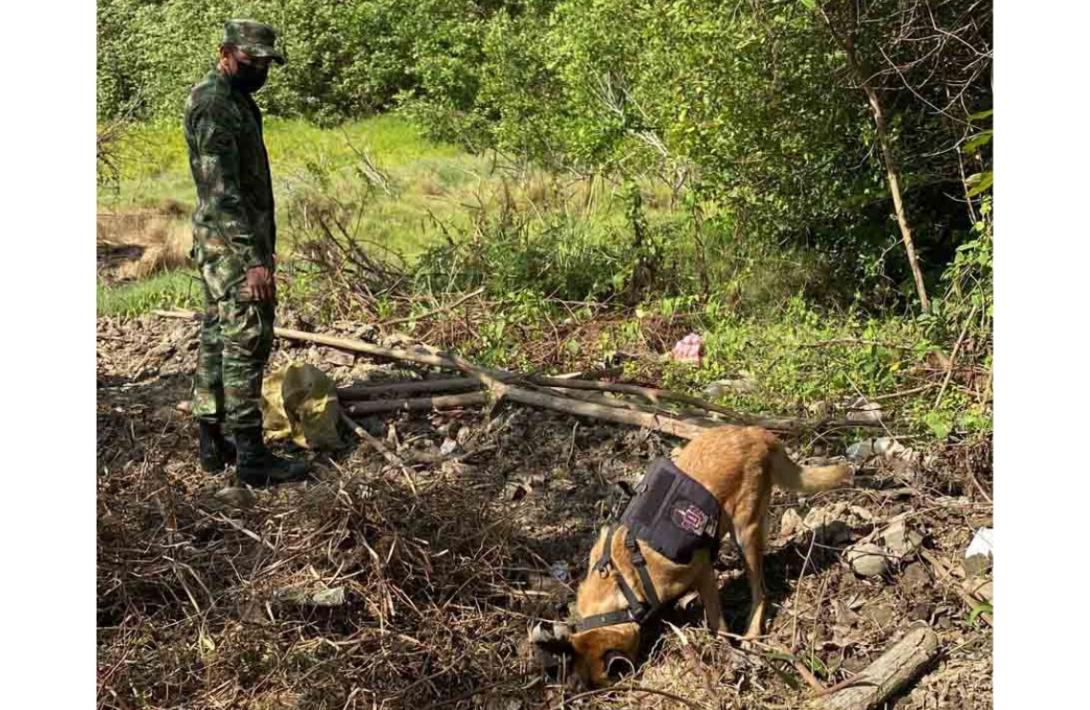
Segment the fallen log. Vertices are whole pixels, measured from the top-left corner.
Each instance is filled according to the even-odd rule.
[[[938,637],[930,627],[923,626],[912,630],[890,648],[853,679],[851,685],[812,699],[804,706],[807,710],[869,710],[879,706],[891,696],[922,673],[939,652]]]
[[[679,420],[667,415],[621,409],[609,406],[559,397],[514,386],[505,386],[502,396],[514,401],[576,415],[590,417],[614,422],[639,426],[687,439],[695,438],[699,434],[707,430],[709,426]]]
[[[489,400],[489,394],[485,392],[472,392],[463,394],[403,399],[392,399],[354,402],[348,403],[343,407],[349,415],[358,416],[381,412],[400,411],[441,410],[483,405]]]
[[[844,420],[810,420],[786,417],[764,417],[741,414],[711,402],[681,393],[627,384],[542,376],[528,375],[478,366],[455,355],[424,346],[414,350],[388,348],[354,339],[275,327],[273,335],[289,340],[309,342],[363,354],[378,358],[409,362],[463,372],[501,394],[496,386],[517,383],[573,389],[593,389],[640,395],[653,403],[662,400],[679,402],[729,417],[734,424],[760,426],[776,432],[795,432],[805,430],[827,430],[841,428],[864,428],[881,426],[881,423]],[[384,406],[370,411],[391,411],[397,409],[425,409],[423,402],[428,399],[443,400],[439,397],[404,400],[412,404],[395,407]],[[162,317],[196,320],[200,315],[190,311],[157,311],[152,314]],[[676,414],[662,409],[660,413],[647,413],[650,417],[671,418]],[[468,399],[461,403],[446,406],[466,406],[479,401]]]
[[[571,414],[644,427],[690,440],[715,422],[703,424],[679,420],[664,414],[625,410],[599,404],[568,399],[506,385],[502,397],[521,403]],[[401,411],[427,411],[451,409],[485,404],[493,396],[483,391],[457,395],[365,401],[346,403],[343,407],[349,416],[364,416],[380,412]]]
[[[572,399],[576,399],[615,408],[657,414],[668,413],[671,417],[686,421],[691,421],[710,426],[715,426],[728,423],[704,416],[692,410],[674,411],[651,406],[621,398],[613,398],[578,389],[572,390],[556,387],[550,387],[541,389],[547,394]]]
[[[531,405],[571,414],[644,427],[682,438],[691,439],[707,430],[709,426],[677,420],[667,412],[657,413],[625,410],[608,405],[574,400],[509,384],[494,376],[492,371],[478,366],[454,354],[448,354],[449,358],[458,369],[488,386],[497,399],[504,398]]]
[[[482,385],[478,380],[468,377],[459,377],[405,382],[379,383],[338,388],[337,395],[342,402],[373,399],[391,395],[401,395],[419,393],[451,392],[480,389]]]

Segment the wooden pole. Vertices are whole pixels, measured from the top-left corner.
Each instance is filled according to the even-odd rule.
[[[913,629],[853,679],[851,685],[811,700],[805,706],[806,710],[870,710],[879,706],[891,696],[921,674],[937,655],[939,650],[938,637],[931,628],[926,626]]]

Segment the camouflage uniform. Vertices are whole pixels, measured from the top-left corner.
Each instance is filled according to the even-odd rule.
[[[205,303],[193,397],[193,413],[197,419],[211,422],[225,420],[228,431],[260,429],[262,421],[260,406],[262,374],[270,353],[273,334],[274,303],[252,300],[245,283],[247,269],[262,265],[272,270],[276,236],[272,187],[268,159],[263,140],[261,111],[250,95],[235,88],[229,79],[216,68],[192,89],[185,106],[184,127],[190,166],[196,187],[198,203],[193,218],[193,248],[191,254],[202,277]],[[271,48],[276,35],[266,26],[246,21],[228,22],[224,41],[235,44],[252,56],[271,56],[282,64],[284,58]]]

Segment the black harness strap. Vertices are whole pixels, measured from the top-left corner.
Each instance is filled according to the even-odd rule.
[[[636,529],[634,526],[629,528],[625,543],[629,551],[631,561],[638,574],[648,604],[654,609],[660,606],[660,601],[655,591],[645,560],[639,548],[637,541]]]
[[[626,547],[629,551],[632,564],[636,570],[646,601],[640,600],[635,591],[628,583],[621,572],[617,570],[616,578],[620,589],[628,604],[628,608],[592,616],[576,622],[575,627],[578,632],[600,627],[632,622],[641,623],[659,610],[660,603],[647,568],[645,559],[639,549],[634,528],[630,528],[625,540]],[[602,555],[592,568],[603,575],[612,563],[611,551],[613,535],[618,525],[612,524],[607,528]]]

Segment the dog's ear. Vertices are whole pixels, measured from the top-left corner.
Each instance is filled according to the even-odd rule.
[[[558,658],[565,656],[573,656],[575,652],[570,640],[570,631],[565,624],[554,624],[553,629],[547,630],[540,624],[531,629],[530,640],[536,649],[549,655]]]
[[[635,665],[624,653],[618,650],[610,650],[605,653],[603,659],[603,664],[605,675],[615,682],[620,679],[635,672]]]

